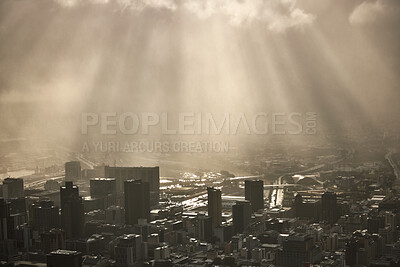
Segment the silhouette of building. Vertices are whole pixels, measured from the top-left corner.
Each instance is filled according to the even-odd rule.
[[[7,178],[3,180],[3,184],[2,188],[3,192],[3,198],[6,199],[16,198],[20,198],[24,197],[24,186],[23,179],[19,178]]]
[[[210,239],[212,236],[212,218],[203,214],[199,214],[198,218],[197,219],[196,228],[195,233],[196,231],[196,236],[202,240],[210,240]]]
[[[287,239],[283,241],[282,249],[278,251],[276,261],[277,266],[287,267],[298,266],[304,266],[304,264],[313,264],[320,261],[322,257],[321,249],[315,245],[315,242],[312,236],[308,234],[296,234],[287,237]]]
[[[322,220],[324,220],[331,224],[332,224],[336,223],[337,219],[338,219],[340,214],[337,202],[337,197],[335,193],[331,191],[327,191],[322,194],[321,205],[321,212]]]
[[[65,232],[61,229],[52,229],[49,231],[41,233],[40,237],[41,243],[40,241],[41,248],[44,253],[51,253],[49,252],[55,251],[59,249],[65,249],[66,243]]]
[[[79,161],[73,161],[65,163],[65,180],[68,181],[75,181],[81,179],[82,173],[81,165]]]
[[[125,220],[126,224],[134,225],[137,224],[139,219],[147,219],[149,222],[150,214],[150,198],[149,183],[141,180],[128,180],[124,182],[125,207]]]
[[[62,227],[65,231],[67,239],[72,238],[79,238],[82,236],[84,229],[84,208],[82,199],[79,195],[79,188],[70,181],[67,181],[63,187],[60,187],[61,213],[61,223]]]
[[[17,254],[17,242],[15,238],[14,222],[14,218],[10,214],[10,209],[9,204],[4,199],[0,198],[0,260],[8,261],[10,257]]]
[[[220,225],[222,221],[222,205],[221,194],[221,190],[213,188],[214,187],[209,187],[207,188],[208,198],[208,216],[210,216],[212,221],[212,227],[213,229]]]
[[[158,204],[159,200],[159,189],[160,185],[159,170],[159,166],[153,167],[115,167],[105,166],[105,177],[110,178],[116,178],[116,186],[117,192],[124,192],[124,181],[129,180],[141,180],[149,183],[150,197],[150,205],[153,206]]]
[[[60,228],[60,223],[59,208],[55,206],[53,201],[48,200],[39,201],[31,204],[30,209],[30,213],[29,215],[31,228],[40,232],[48,231],[54,228]]]
[[[107,196],[110,194],[115,194],[116,192],[116,182],[115,178],[93,178],[91,179],[90,180],[90,196],[93,198],[102,198]]]
[[[294,200],[293,205],[294,213],[295,217],[312,219],[319,220],[321,217],[321,202],[318,198],[318,200],[314,199],[309,199],[305,202],[301,194],[297,193]]]
[[[250,201],[252,208],[252,212],[254,212],[264,208],[264,192],[263,181],[261,180],[245,180],[245,199],[249,201]]]
[[[47,267],[82,267],[82,257],[81,253],[76,251],[62,250],[56,250],[58,251],[54,251],[47,255]]]
[[[114,248],[114,257],[116,261],[117,266],[125,267],[126,266],[134,266],[135,262],[143,258],[144,258],[146,249],[143,245],[141,236],[134,234],[128,234],[130,235],[125,235],[118,238],[116,246]]]
[[[251,215],[252,211],[251,204],[249,201],[237,201],[235,205],[234,204],[232,208],[233,226],[234,234],[240,233],[244,233],[243,232],[249,224],[251,220]]]

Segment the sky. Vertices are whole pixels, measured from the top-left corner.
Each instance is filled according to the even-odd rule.
[[[61,138],[67,138],[80,127],[80,112],[210,112],[214,113],[235,112],[251,113],[262,112],[303,112],[312,111],[318,113],[318,123],[330,131],[341,132],[354,126],[370,129],[390,128],[398,131],[400,88],[400,1],[392,0],[135,0],[1,0],[0,5],[0,108],[1,138],[37,135],[41,136],[56,135]],[[52,126],[45,131],[40,127],[34,127],[38,117]]]

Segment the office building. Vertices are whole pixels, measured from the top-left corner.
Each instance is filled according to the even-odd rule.
[[[212,223],[212,227],[213,229],[220,225],[222,221],[222,205],[221,194],[221,190],[213,188],[214,187],[209,187],[207,188],[208,200],[208,216],[211,217]]]
[[[251,203],[248,201],[237,201],[235,205],[234,204],[232,208],[233,226],[234,234],[241,233],[246,229],[249,224],[251,220],[251,214],[252,210],[251,207]]]
[[[195,228],[195,236],[199,238],[200,240],[204,240],[209,241],[212,236],[212,221],[211,217],[207,216],[206,216],[203,214],[199,214],[199,217],[198,215],[196,225]]]
[[[126,224],[133,225],[137,224],[139,219],[147,219],[148,222],[150,218],[150,200],[149,183],[141,180],[128,180],[124,182],[125,207],[125,220]]]
[[[337,201],[337,197],[335,193],[331,191],[328,191],[323,193],[321,201],[321,210],[322,220],[324,220],[331,224],[337,223],[336,222],[340,215],[338,206]]]
[[[154,167],[115,167],[105,166],[105,177],[110,178],[116,178],[116,186],[117,192],[124,192],[124,182],[127,180],[141,180],[149,183],[150,197],[150,205],[153,206],[157,205],[159,201],[159,193],[160,181],[159,168],[158,166]]]
[[[109,206],[105,211],[105,219],[107,223],[114,224],[124,224],[125,220],[125,210],[123,207],[117,206]]]
[[[115,178],[93,178],[91,179],[90,180],[90,196],[93,198],[101,198],[106,197],[111,194],[115,194],[116,192],[116,182]]]
[[[23,198],[24,196],[24,186],[23,179],[19,178],[7,178],[3,180],[3,187],[2,185],[3,197],[4,199],[19,198]]]
[[[61,214],[61,226],[65,231],[67,239],[72,238],[79,238],[82,236],[84,229],[84,208],[82,199],[79,195],[79,188],[75,185],[73,185],[73,182],[67,181],[64,186],[60,188]]]
[[[245,199],[251,202],[252,212],[254,212],[264,208],[264,192],[263,181],[261,180],[245,180]]]
[[[76,181],[80,179],[81,179],[82,174],[81,163],[78,161],[73,161],[65,163],[65,181]]]
[[[30,211],[29,218],[30,216],[30,224],[33,229],[42,232],[48,231],[54,228],[60,227],[60,223],[59,208],[55,206],[53,201],[47,200],[42,200],[44,201],[39,201],[32,204],[29,209]]]
[[[134,266],[135,262],[142,259],[146,257],[146,248],[142,241],[141,235],[132,234],[128,234],[118,238],[116,246],[114,248],[114,257],[116,261],[117,266],[126,267]]]
[[[304,266],[304,264],[312,264],[316,263],[320,261],[322,257],[321,249],[315,245],[315,242],[312,236],[308,234],[295,234],[287,237],[287,239],[283,241],[282,249],[278,251],[276,261],[276,265],[284,267],[300,266]]]
[[[65,232],[61,229],[52,229],[49,231],[41,233],[40,238],[41,242],[40,243],[42,251],[46,254],[59,249],[65,249],[66,245],[66,243]]]
[[[10,211],[9,203],[7,203],[4,199],[0,198],[0,260],[8,261],[10,257],[17,254],[17,243],[15,234],[14,223],[14,218],[11,216]]]
[[[76,251],[62,250],[52,251],[48,256],[47,254],[47,267],[82,267],[82,257],[81,253]]]

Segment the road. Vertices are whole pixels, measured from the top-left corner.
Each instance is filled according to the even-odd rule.
[[[398,164],[394,161],[392,157],[396,152],[396,150],[394,149],[389,149],[388,153],[385,156],[385,157],[388,161],[393,169],[395,175],[397,180],[399,180],[400,178],[400,170]]]

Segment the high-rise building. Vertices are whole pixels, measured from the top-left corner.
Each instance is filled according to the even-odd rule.
[[[81,163],[78,161],[73,161],[65,163],[65,181],[75,181],[81,179],[82,174]]]
[[[117,206],[109,206],[105,211],[105,219],[107,223],[114,224],[124,224],[125,220],[125,210],[123,207]]]
[[[0,260],[4,260],[7,261],[12,256],[17,254],[17,242],[15,238],[14,219],[10,214],[10,209],[9,204],[4,199],[0,198]]]
[[[115,194],[116,192],[116,182],[115,178],[93,178],[91,179],[90,180],[90,196],[93,198],[102,198],[107,196],[110,194]]]
[[[16,198],[20,198],[24,197],[24,188],[23,179],[19,178],[7,178],[3,180],[3,184],[2,188],[3,192],[3,198],[6,199]]]
[[[212,236],[212,222],[211,217],[207,216],[206,216],[203,214],[199,214],[199,215],[197,218],[197,222],[195,228],[195,236],[199,238],[201,240],[209,240]]]
[[[61,229],[52,229],[49,231],[41,233],[40,237],[41,243],[40,241],[41,246],[41,250],[45,253],[49,253],[53,251],[55,251],[59,249],[65,249],[66,243],[65,236],[65,232]]]
[[[62,227],[65,231],[67,239],[72,238],[79,238],[82,236],[84,229],[84,208],[82,199],[79,195],[79,188],[75,185],[73,185],[73,182],[67,181],[64,186],[60,188],[61,214],[61,223]]]
[[[232,208],[233,226],[234,234],[240,233],[244,233],[243,232],[249,224],[251,220],[251,214],[252,210],[251,207],[251,203],[248,201],[237,201],[235,205],[234,204]]]
[[[141,180],[128,180],[124,182],[125,207],[125,220],[126,224],[134,225],[137,224],[139,219],[145,219],[149,220],[150,216],[150,198],[149,183]]]
[[[134,263],[139,260],[144,258],[146,253],[145,252],[145,248],[140,235],[132,234],[128,234],[130,235],[125,235],[118,238],[116,246],[114,248],[114,257],[116,261],[117,266],[126,267],[130,266],[134,266]]]
[[[209,187],[207,188],[208,198],[208,216],[211,217],[212,223],[212,227],[213,229],[220,225],[222,221],[222,205],[221,194],[221,190],[213,188],[214,187]]]
[[[335,193],[331,191],[327,191],[322,195],[321,204],[321,210],[322,220],[324,220],[331,224],[337,223],[336,222],[340,215],[337,203],[337,197]]]
[[[105,177],[110,178],[116,178],[116,184],[117,192],[124,192],[124,181],[129,180],[141,180],[149,183],[150,197],[150,205],[153,206],[157,205],[159,201],[159,193],[160,181],[159,168],[158,166],[154,167],[115,167],[105,166]]]
[[[30,210],[29,215],[31,228],[40,232],[48,231],[54,228],[59,228],[60,224],[59,207],[55,206],[53,201],[47,200],[42,200],[44,201],[39,201],[32,204],[29,209]]]
[[[58,251],[54,251],[47,255],[47,267],[82,267],[82,257],[81,253],[76,251],[62,250],[56,250]]]
[[[220,243],[226,243],[230,241],[231,241],[233,228],[232,225],[223,224],[219,226],[214,230],[215,235],[218,239]]]
[[[264,192],[263,181],[261,180],[245,180],[245,199],[249,201],[250,201],[252,208],[252,212],[254,212],[264,208]]]
[[[282,249],[278,251],[277,255],[276,262],[278,266],[286,267],[299,266],[304,266],[304,264],[313,264],[320,261],[322,256],[321,249],[315,245],[315,242],[312,236],[308,234],[296,234],[288,237],[283,243]]]

